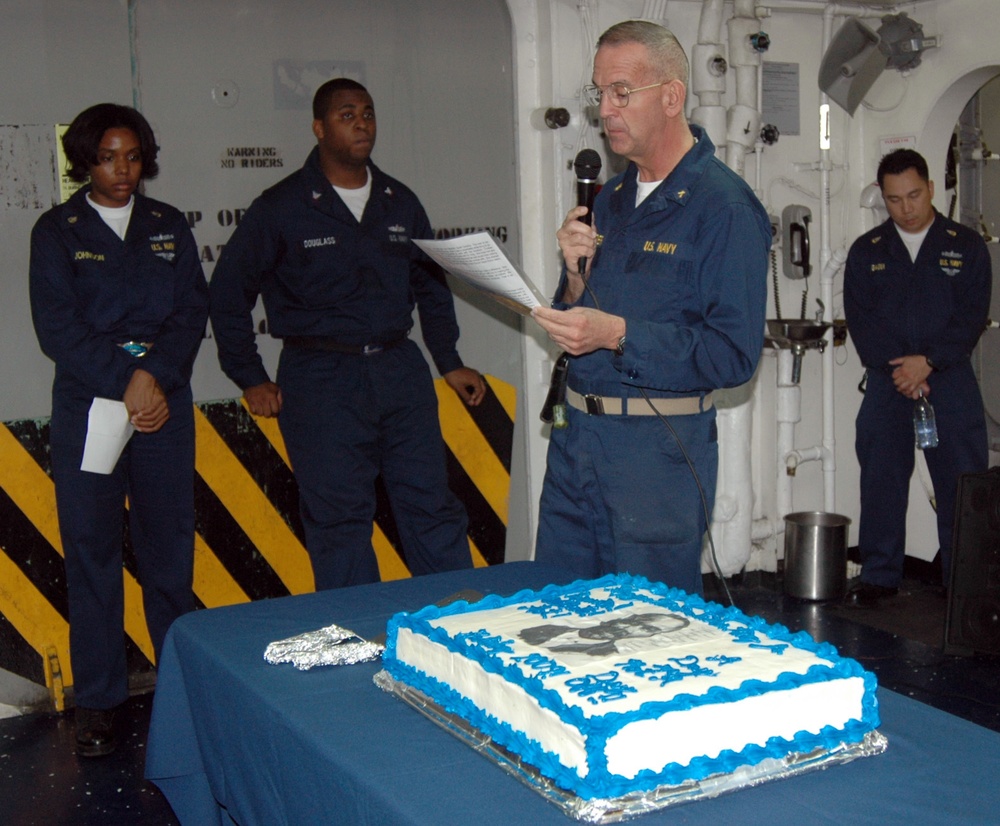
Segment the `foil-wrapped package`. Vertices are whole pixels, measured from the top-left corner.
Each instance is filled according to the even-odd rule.
[[[307,670],[318,665],[345,665],[370,661],[380,657],[384,647],[360,637],[352,631],[336,625],[331,625],[326,627],[270,643],[264,653],[264,659],[270,664],[291,663],[299,670]]]

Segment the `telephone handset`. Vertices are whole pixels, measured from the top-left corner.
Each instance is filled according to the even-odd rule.
[[[789,205],[782,211],[783,245],[783,272],[788,279],[799,279],[808,277],[811,273],[809,227],[811,220],[811,212],[807,207],[799,205]]]

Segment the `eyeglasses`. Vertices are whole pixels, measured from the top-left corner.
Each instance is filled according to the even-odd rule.
[[[584,86],[582,91],[588,104],[594,106],[600,106],[602,98],[607,93],[611,104],[618,108],[625,108],[628,104],[630,94],[664,85],[670,81],[664,81],[637,88],[630,89],[623,83],[619,82],[613,83],[603,88],[593,85]]]

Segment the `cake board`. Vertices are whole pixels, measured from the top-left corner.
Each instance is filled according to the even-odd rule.
[[[702,800],[772,781],[791,777],[885,752],[888,742],[877,730],[868,731],[861,742],[839,744],[831,748],[819,748],[807,753],[792,753],[780,759],[770,758],[755,764],[742,766],[732,772],[715,774],[698,781],[691,781],[678,785],[663,785],[647,791],[632,793],[613,798],[585,799],[558,786],[530,765],[460,717],[448,712],[420,691],[381,670],[372,678],[379,688],[394,695],[549,801],[570,817],[586,823],[605,824],[615,823],[680,804]]]

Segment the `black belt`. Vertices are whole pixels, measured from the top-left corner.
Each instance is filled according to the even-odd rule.
[[[285,346],[369,356],[379,353],[397,346],[407,340],[407,333],[388,342],[372,343],[361,345],[345,344],[335,339],[321,336],[287,336],[282,339]]]

